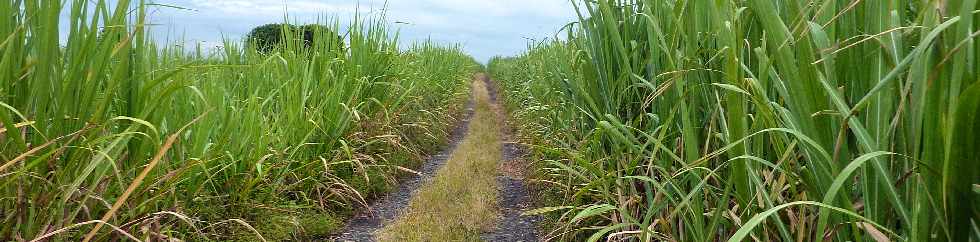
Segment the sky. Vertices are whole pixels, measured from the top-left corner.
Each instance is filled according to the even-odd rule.
[[[282,22],[287,12],[290,23],[314,23],[325,16],[339,18],[343,24],[356,13],[377,15],[384,12],[390,25],[400,31],[400,42],[404,44],[427,39],[444,44],[459,43],[465,50],[479,61],[484,62],[495,55],[510,56],[521,54],[526,49],[529,41],[553,38],[559,29],[577,18],[574,9],[568,0],[387,0],[387,9],[385,0],[158,0],[153,2],[161,5],[178,6],[185,9],[166,7],[154,7],[150,14],[150,22],[153,26],[154,38],[161,42],[178,39],[193,43],[202,43],[205,47],[219,45],[222,38],[240,39],[256,26],[268,23]]]

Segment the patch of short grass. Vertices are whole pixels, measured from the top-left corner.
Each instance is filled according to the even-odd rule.
[[[468,134],[453,153],[443,168],[439,171],[430,183],[422,187],[413,198],[405,214],[381,230],[378,235],[379,241],[479,241],[480,233],[491,228],[495,225],[497,215],[494,206],[496,202],[497,192],[495,180],[497,164],[501,156],[501,140],[498,123],[489,100],[489,96],[484,82],[476,81],[473,85],[475,104],[475,112],[468,129]]]

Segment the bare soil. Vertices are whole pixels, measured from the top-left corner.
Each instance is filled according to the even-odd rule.
[[[527,163],[523,158],[526,153],[521,145],[510,141],[512,137],[510,130],[506,127],[506,113],[498,102],[498,90],[492,81],[485,75],[475,77],[487,84],[491,103],[498,119],[498,124],[505,126],[500,129],[503,140],[501,161],[498,167],[498,174],[496,180],[499,197],[497,206],[500,216],[496,228],[479,236],[485,241],[520,242],[533,242],[540,241],[536,224],[540,221],[540,216],[522,216],[522,212],[529,210],[532,204],[525,181]],[[373,202],[368,209],[353,217],[341,232],[329,239],[335,241],[375,241],[375,233],[385,225],[402,215],[416,191],[424,184],[428,183],[440,168],[444,165],[459,143],[466,137],[469,124],[473,114],[473,102],[471,99],[464,117],[452,132],[449,145],[441,152],[425,162],[419,171],[421,176],[412,176],[401,181],[398,189]]]
[[[471,100],[468,104],[463,118],[451,132],[448,146],[439,153],[431,157],[422,165],[418,171],[420,175],[411,176],[399,181],[398,188],[384,197],[369,204],[369,208],[355,215],[339,233],[327,240],[341,242],[354,241],[358,242],[375,241],[374,234],[387,223],[399,217],[408,205],[411,198],[422,185],[427,183],[446,162],[459,143],[466,135],[470,121],[473,115],[473,101]]]
[[[523,212],[531,209],[532,201],[529,195],[529,191],[525,183],[526,172],[528,165],[524,158],[526,154],[525,150],[521,144],[513,142],[513,136],[510,128],[506,127],[507,121],[507,112],[500,106],[498,89],[490,79],[484,75],[482,80],[487,83],[492,102],[500,124],[505,126],[500,129],[504,142],[502,146],[502,158],[498,170],[499,174],[497,180],[499,193],[498,206],[501,216],[497,228],[493,231],[486,233],[481,236],[484,241],[519,242],[535,242],[540,240],[536,225],[540,220],[540,216],[522,216]]]

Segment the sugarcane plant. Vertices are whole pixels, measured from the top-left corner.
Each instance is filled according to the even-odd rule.
[[[547,214],[556,220],[551,238],[559,240],[692,241],[980,241],[980,194],[977,187],[980,182],[980,122],[976,122],[980,84],[980,45],[976,40],[980,18],[977,1],[718,0],[714,1],[575,0],[579,20],[566,26],[556,39],[531,43],[525,55],[491,60],[489,71],[504,84],[513,115],[524,122],[524,132],[536,149],[544,190],[556,197],[531,214]]]

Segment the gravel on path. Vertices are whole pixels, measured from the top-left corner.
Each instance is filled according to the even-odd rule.
[[[506,127],[501,129],[504,142],[501,149],[503,149],[497,182],[500,197],[497,204],[501,215],[497,228],[481,235],[481,239],[490,242],[539,242],[539,237],[536,224],[540,221],[540,216],[523,216],[522,213],[530,209],[532,204],[527,187],[524,180],[527,163],[523,158],[526,153],[520,144],[509,142],[511,134]],[[424,163],[419,171],[421,175],[411,177],[401,181],[398,189],[379,199],[370,204],[370,208],[354,216],[342,231],[334,236],[329,240],[341,242],[354,241],[358,242],[369,241],[375,241],[373,234],[387,223],[401,215],[418,188],[429,181],[444,164],[467,133],[469,122],[473,115],[473,100],[467,106],[465,117],[452,132],[448,147]],[[502,126],[506,124],[505,113],[498,102],[498,90],[486,75],[478,76],[488,85],[492,104],[495,108]]]
[[[423,185],[427,183],[446,162],[459,143],[466,135],[469,123],[473,115],[473,101],[471,100],[467,105],[464,118],[460,121],[451,133],[448,146],[438,154],[431,157],[422,165],[418,171],[421,175],[414,175],[399,181],[399,186],[396,190],[370,204],[368,209],[352,217],[342,231],[327,240],[341,242],[354,241],[358,242],[375,241],[374,234],[387,223],[399,217],[408,205],[415,192]]]
[[[508,128],[503,126],[501,135],[504,141],[503,146],[502,158],[499,168],[500,173],[497,178],[499,196],[498,205],[501,215],[497,228],[493,231],[481,235],[481,239],[490,242],[535,242],[540,241],[536,225],[540,220],[540,216],[523,216],[522,213],[532,208],[532,202],[524,179],[526,175],[527,163],[523,158],[527,154],[520,144],[511,142],[512,136]],[[498,115],[500,125],[506,125],[506,113],[499,103],[498,90],[485,75],[484,80],[489,88],[491,99]]]

